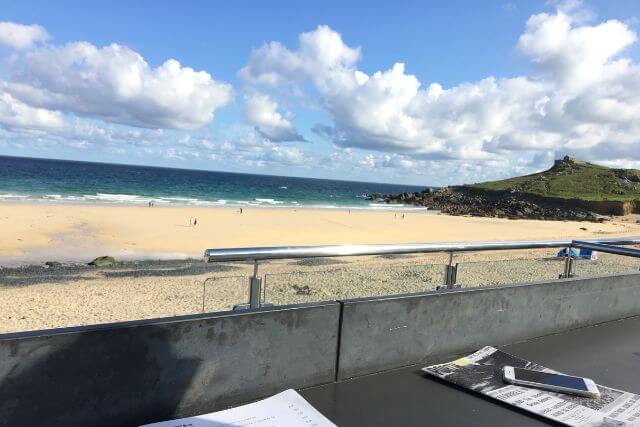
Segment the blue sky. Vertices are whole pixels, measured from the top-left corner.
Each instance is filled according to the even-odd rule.
[[[117,2],[12,2],[1,7],[0,24],[0,154],[117,162],[219,170],[434,185],[475,181],[531,172],[548,166],[553,158],[568,152],[609,165],[636,167],[640,164],[639,128],[640,102],[637,31],[640,2],[611,0],[582,2],[508,1],[356,2]],[[174,72],[161,68],[170,58],[180,62]],[[206,72],[208,77],[193,77],[187,69]]]

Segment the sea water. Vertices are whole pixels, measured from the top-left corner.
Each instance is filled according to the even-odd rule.
[[[366,200],[364,195],[376,193],[385,194],[420,191],[425,187],[388,184],[220,172],[209,171],[60,160],[0,156],[0,202],[37,201],[69,203],[94,203],[147,205],[150,201],[160,205],[301,207],[375,209],[411,208],[400,205],[387,205]]]

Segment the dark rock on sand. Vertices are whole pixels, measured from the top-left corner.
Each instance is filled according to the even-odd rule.
[[[114,265],[116,261],[113,257],[107,256],[101,256],[88,263],[88,265],[100,267],[110,266]]]
[[[311,295],[314,293],[308,285],[299,286],[294,284],[292,287],[297,295]]]
[[[45,261],[45,266],[49,268],[61,267],[62,265],[62,263],[61,262],[53,261],[47,261],[46,263]]]

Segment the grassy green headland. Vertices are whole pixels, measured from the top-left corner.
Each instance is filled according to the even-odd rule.
[[[640,201],[640,170],[632,169],[616,169],[585,162],[578,161],[567,155],[564,159],[556,161],[553,167],[545,171],[529,175],[494,181],[468,185],[464,187],[482,190],[516,192],[551,198],[568,199],[576,199],[588,201]]]

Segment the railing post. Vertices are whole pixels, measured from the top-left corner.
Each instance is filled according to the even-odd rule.
[[[456,262],[454,266],[453,267],[453,275],[452,279],[453,287],[459,287],[461,286],[457,284],[457,274],[459,263]]]
[[[454,288],[456,282],[457,268],[457,264],[455,267],[453,264],[453,257],[454,253],[452,250],[449,254],[449,259],[448,263],[445,268],[445,282],[444,284],[447,289],[450,289]]]
[[[258,262],[256,259],[254,262],[254,271],[253,276],[250,277],[249,286],[249,308],[252,309],[259,308],[261,305],[261,291],[262,279],[258,275]]]
[[[573,276],[572,270],[573,264],[573,257],[571,256],[571,252],[572,246],[570,245],[567,249],[566,257],[565,260],[564,271],[562,275],[562,278],[569,278]]]

